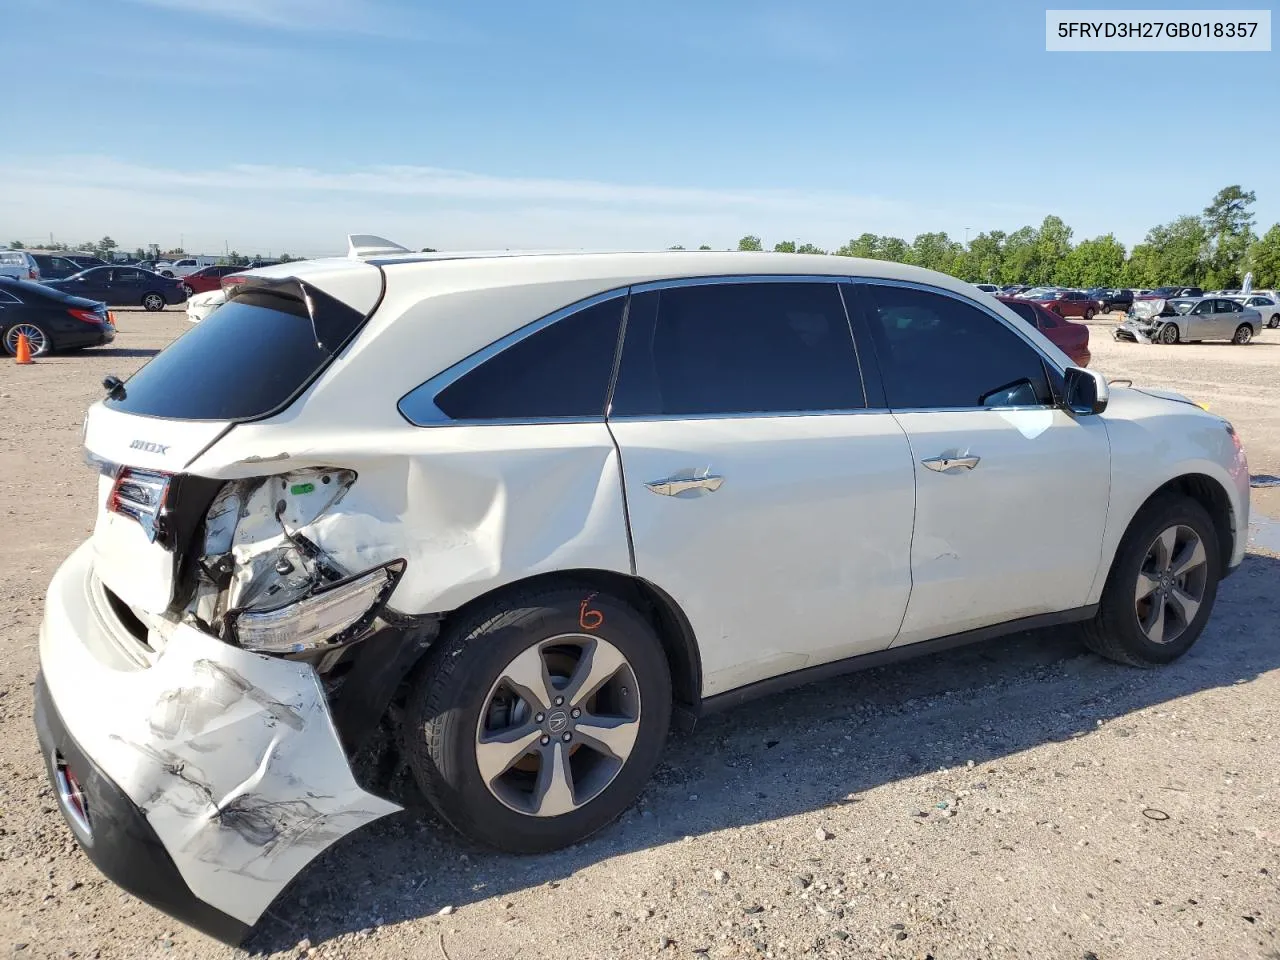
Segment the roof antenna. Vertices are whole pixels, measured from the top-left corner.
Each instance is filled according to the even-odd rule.
[[[353,234],[348,236],[348,257],[352,259],[361,259],[374,256],[407,253],[413,252],[408,249],[376,235]]]

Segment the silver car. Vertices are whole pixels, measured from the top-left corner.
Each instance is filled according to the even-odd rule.
[[[1246,307],[1256,310],[1261,316],[1263,326],[1270,328],[1280,328],[1280,300],[1273,296],[1265,294],[1253,293],[1237,295],[1231,298]]]
[[[1147,343],[1155,342],[1175,344],[1181,341],[1228,340],[1237,344],[1248,344],[1263,328],[1262,314],[1257,310],[1225,297],[1187,298],[1137,300],[1131,307],[1127,316],[1114,333],[1115,339]]]

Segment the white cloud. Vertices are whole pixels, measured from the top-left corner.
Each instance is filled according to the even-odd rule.
[[[607,181],[498,176],[423,166],[374,166],[340,171],[248,164],[192,170],[143,165],[106,157],[55,157],[0,165],[0,182],[24,185],[0,198],[0,219],[20,239],[54,236],[76,242],[108,233],[124,246],[183,243],[188,250],[253,249],[311,255],[342,250],[348,232],[376,232],[410,246],[450,248],[517,247],[661,248],[671,244],[728,246],[748,232],[772,241],[791,238],[832,247],[865,230],[904,236],[966,222],[961,212],[873,195],[779,188],[714,188],[617,183]],[[1009,206],[1003,216],[1025,220],[1035,213]],[[985,206],[988,221],[998,208]]]

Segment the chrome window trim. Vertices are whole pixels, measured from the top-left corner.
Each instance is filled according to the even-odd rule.
[[[850,283],[850,277],[843,273],[827,275],[810,274],[718,274],[702,276],[665,279],[634,284],[630,288],[632,295],[653,291],[674,288],[737,283],[759,283],[763,282],[794,283]]]
[[[397,410],[411,425],[422,427],[488,425],[523,425],[553,423],[604,423],[603,409],[599,416],[581,417],[480,419],[451,419],[437,406],[435,400],[439,393],[499,353],[559,321],[591,307],[629,295],[629,287],[621,287],[590,296],[558,309],[521,327],[484,347],[407,392],[397,403]]]
[[[6,290],[0,290],[0,303],[24,305],[24,301]]]

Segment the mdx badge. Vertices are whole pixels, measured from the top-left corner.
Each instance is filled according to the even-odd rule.
[[[135,440],[130,443],[130,448],[163,455],[167,452],[169,446],[142,440]]]

